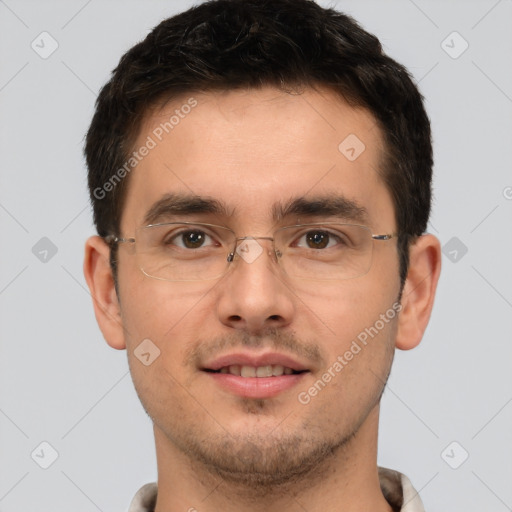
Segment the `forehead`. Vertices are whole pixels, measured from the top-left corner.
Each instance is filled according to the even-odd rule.
[[[151,208],[167,195],[192,196],[214,200],[224,206],[224,217],[230,217],[231,222],[249,223],[257,228],[277,219],[275,213],[298,198],[342,197],[365,209],[370,222],[393,222],[393,209],[389,195],[381,176],[384,147],[379,127],[371,114],[363,109],[351,107],[334,93],[327,90],[307,90],[300,94],[291,94],[271,88],[225,91],[185,95],[149,112],[141,128],[133,150],[144,153],[131,173],[122,219],[122,229],[129,230],[142,224]],[[151,149],[142,152],[144,146]]]

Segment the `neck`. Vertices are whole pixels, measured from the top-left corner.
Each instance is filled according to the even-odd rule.
[[[155,512],[176,512],[181,511],[214,512],[221,510],[228,512],[243,510],[249,512],[261,511],[274,512],[285,510],[306,510],[310,512],[323,512],[371,510],[375,512],[390,512],[391,508],[382,495],[377,470],[377,442],[379,409],[377,405],[353,437],[333,452],[324,458],[322,462],[307,473],[290,477],[287,481],[275,483],[271,482],[265,487],[254,487],[247,483],[236,482],[215,472],[215,468],[207,467],[201,462],[193,460],[173,443],[159,428],[154,426],[158,468],[158,498]]]

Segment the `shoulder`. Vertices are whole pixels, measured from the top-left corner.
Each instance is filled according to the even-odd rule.
[[[401,512],[425,512],[424,508],[418,493],[407,476],[397,471],[385,468],[379,468],[379,478],[382,491],[385,498],[395,509]]]
[[[154,512],[157,496],[157,483],[148,483],[139,489],[139,490],[134,497],[127,512]]]

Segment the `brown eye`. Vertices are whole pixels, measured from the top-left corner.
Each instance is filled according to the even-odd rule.
[[[198,249],[205,246],[214,245],[214,243],[211,236],[200,230],[191,230],[187,230],[172,234],[166,237],[164,243],[168,246],[176,246],[185,249]]]
[[[317,249],[321,249],[325,248],[328,244],[330,239],[330,233],[323,231],[312,231],[305,234],[307,244],[309,248]]]
[[[202,246],[205,240],[206,235],[202,232],[198,231],[192,231],[181,234],[181,236],[185,247],[193,249],[198,248]]]
[[[308,231],[299,237],[298,241],[296,243],[296,247],[318,250],[330,248],[340,244],[342,242],[341,237],[329,231],[320,229]]]

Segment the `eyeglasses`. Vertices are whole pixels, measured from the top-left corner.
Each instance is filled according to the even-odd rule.
[[[146,276],[164,281],[198,281],[218,279],[226,273],[237,256],[248,264],[254,261],[265,251],[258,240],[272,242],[272,249],[267,252],[288,276],[305,279],[322,280],[344,280],[364,276],[372,265],[373,241],[386,241],[398,236],[394,234],[374,235],[367,226],[352,224],[321,223],[286,226],[276,230],[272,237],[237,237],[234,231],[224,226],[191,222],[173,222],[148,225],[137,230],[134,238],[121,238],[111,234],[104,239],[109,243],[134,244],[137,264]]]

